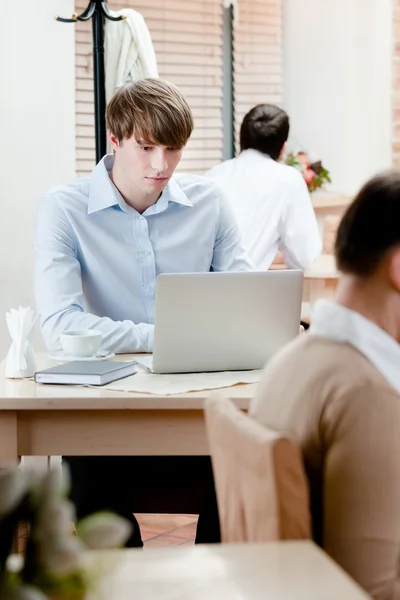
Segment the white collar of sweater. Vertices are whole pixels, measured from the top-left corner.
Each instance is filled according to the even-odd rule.
[[[382,374],[400,394],[400,345],[396,340],[374,323],[360,314],[334,302],[320,299],[316,304],[313,312],[310,333],[338,342],[350,344],[365,356]]]

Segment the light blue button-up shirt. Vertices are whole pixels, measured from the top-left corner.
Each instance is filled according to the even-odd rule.
[[[89,178],[80,178],[69,185],[51,189],[39,200],[35,232],[35,293],[43,336],[50,351],[60,350],[59,336],[64,330],[95,329],[103,333],[103,349],[117,352],[152,351],[153,345],[156,276],[161,273],[225,271],[247,271],[253,268],[241,244],[237,226],[228,205],[215,185],[200,176],[185,174],[174,174],[156,204],[140,214],[126,203],[109,177],[114,157],[108,154],[95,168]]]

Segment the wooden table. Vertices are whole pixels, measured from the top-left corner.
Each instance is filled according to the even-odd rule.
[[[333,214],[342,215],[352,200],[351,197],[344,194],[324,191],[316,191],[311,194],[311,200],[317,217],[326,215],[327,214]]]
[[[360,588],[322,551],[310,541],[236,545],[204,545],[191,548],[178,548],[116,551],[104,553],[92,552],[86,556],[88,567],[104,567],[104,571],[111,570],[98,590],[88,600],[182,600],[366,600],[369,596]]]
[[[19,456],[104,455],[209,455],[203,415],[203,404],[210,391],[194,392],[172,396],[154,396],[146,394],[118,392],[96,388],[65,386],[39,385],[27,380],[12,380],[4,378],[4,362],[0,369],[0,461],[16,461]],[[256,384],[233,386],[227,392],[240,408],[246,409],[255,392]],[[55,364],[43,355],[38,355],[38,368]],[[128,360],[135,355],[119,355],[117,359]]]

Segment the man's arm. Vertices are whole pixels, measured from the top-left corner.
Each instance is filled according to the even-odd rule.
[[[399,558],[400,538],[400,403],[398,395],[387,388],[382,390],[363,385],[348,396],[325,408],[320,425],[323,444],[327,449],[324,469],[323,548],[376,600],[400,600]]]
[[[256,270],[244,248],[240,236],[239,229],[232,211],[223,193],[219,188],[215,187],[215,190],[218,196],[219,213],[214,248],[212,263],[211,267],[213,271],[249,271]]]
[[[322,248],[322,243],[315,214],[310,197],[307,186],[300,174],[293,170],[291,174],[293,178],[285,199],[285,206],[279,226],[279,232],[280,238],[279,249],[284,255],[285,262],[289,267],[298,268],[304,271],[312,265],[321,252]]]
[[[54,352],[60,349],[59,336],[63,331],[75,329],[95,329],[101,331],[103,335],[102,348],[119,353],[130,352],[152,352],[154,326],[149,324],[135,324],[130,321],[114,321],[107,317],[101,317],[84,312],[84,298],[82,286],[81,267],[78,257],[74,233],[65,213],[50,196],[45,196],[39,202],[36,219],[34,248],[35,252],[35,266],[34,281],[36,304],[40,316],[41,328],[48,349]]]

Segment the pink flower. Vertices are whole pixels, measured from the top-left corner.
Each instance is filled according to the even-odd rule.
[[[309,169],[310,165],[310,161],[306,153],[303,152],[299,152],[296,157],[299,162],[303,165],[304,165],[305,169]]]
[[[303,177],[307,185],[310,185],[315,178],[316,177],[316,173],[311,169],[307,168],[307,169],[303,171]]]

